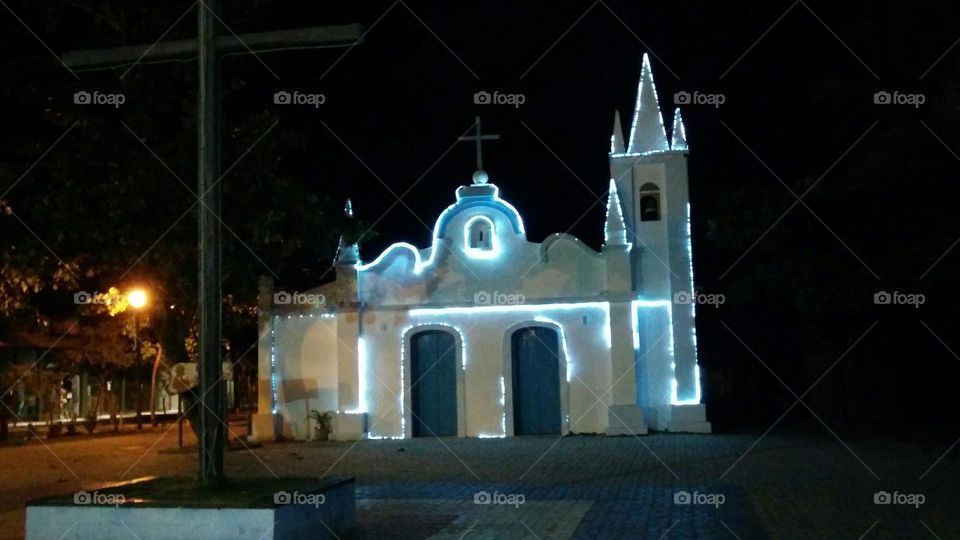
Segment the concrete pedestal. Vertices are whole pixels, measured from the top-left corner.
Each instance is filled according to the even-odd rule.
[[[706,411],[705,404],[680,405],[671,405],[669,409],[669,421],[667,429],[672,432],[701,433],[711,433],[712,429],[711,424],[706,419]]]
[[[331,425],[331,430],[330,439],[340,441],[350,441],[364,439],[366,428],[366,413],[353,413],[339,412],[333,414]]]
[[[644,435],[648,433],[642,409],[636,405],[611,405],[608,410],[608,426],[606,430],[606,435]]]
[[[93,492],[79,492],[28,503],[26,511],[26,540],[66,538],[80,540],[90,539],[103,540],[138,538],[142,540],[292,539],[299,538],[339,538],[353,527],[355,518],[355,487],[353,477],[332,477],[323,480],[309,479],[269,479],[240,481],[236,486],[214,493],[193,488],[191,479],[163,479],[149,478],[102,488]]]
[[[248,441],[255,442],[272,442],[277,440],[278,436],[281,432],[282,420],[282,416],[278,414],[266,413],[260,413],[252,415],[252,428],[251,433],[248,437]]]

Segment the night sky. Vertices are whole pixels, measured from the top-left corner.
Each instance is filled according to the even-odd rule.
[[[872,93],[886,88],[913,91],[942,87],[943,79],[958,66],[952,33],[934,31],[955,16],[947,2],[931,2],[920,8],[860,2],[837,6],[827,3],[728,4],[685,2],[589,2],[517,7],[510,2],[486,2],[466,5],[384,2],[354,6],[308,2],[264,3],[254,14],[225,12],[230,29],[238,33],[359,22],[368,28],[364,43],[347,52],[346,48],[227,57],[224,61],[225,131],[248,111],[271,103],[274,91],[323,92],[327,102],[320,107],[277,108],[282,129],[303,130],[311,137],[310,154],[302,156],[301,175],[319,191],[340,198],[353,197],[358,217],[377,223],[378,238],[362,246],[367,259],[398,239],[425,245],[435,216],[452,201],[454,188],[468,182],[475,167],[473,144],[453,144],[481,114],[486,131],[502,135],[500,141],[485,145],[486,170],[526,219],[531,241],[555,232],[567,230],[598,249],[602,239],[603,198],[608,176],[607,154],[614,110],[620,110],[626,125],[632,112],[642,53],[650,53],[666,124],[671,121],[675,91],[724,94],[723,106],[687,106],[683,110],[691,147],[690,176],[695,235],[702,236],[708,220],[717,216],[717,199],[726,190],[776,180],[764,164],[786,181],[807,175],[821,176],[885,111],[873,106]],[[189,4],[170,4],[169,20],[135,21],[135,33],[149,44],[169,29],[166,40],[195,36],[195,16],[192,12],[170,27]],[[119,45],[92,25],[78,27],[60,22],[62,28],[75,32],[42,37],[55,51]],[[22,52],[13,57],[32,58],[46,70],[63,67],[11,17],[3,22]],[[526,102],[520,107],[473,104],[474,92],[523,93]],[[134,68],[163,77],[173,73],[191,75],[195,63],[144,65]],[[82,73],[81,86],[108,85],[118,75],[110,72]],[[865,93],[831,95],[831,86],[857,87]],[[934,116],[933,106],[911,111],[916,121]],[[228,139],[225,155],[241,153],[246,148],[230,148]],[[401,205],[393,197],[409,190]],[[65,7],[64,20],[77,14]],[[25,20],[33,29],[43,23]],[[793,201],[785,189],[783,203]]]
[[[322,107],[276,107],[280,129],[306,134],[309,150],[289,165],[313,190],[338,202],[351,196],[357,217],[373,225],[379,236],[362,244],[361,255],[368,262],[396,240],[427,247],[433,222],[475,170],[473,143],[455,143],[481,115],[485,131],[502,138],[484,145],[485,170],[524,217],[529,241],[538,242],[553,232],[569,232],[599,250],[602,238],[609,141],[615,109],[628,127],[644,52],[650,54],[665,122],[671,122],[676,91],[723,94],[723,106],[689,105],[682,108],[688,134],[695,278],[699,288],[728,295],[728,306],[698,316],[702,364],[717,377],[706,382],[707,408],[722,419],[739,411],[776,417],[793,400],[724,326],[734,330],[801,392],[875,321],[880,324],[842,367],[835,390],[852,404],[836,418],[857,422],[918,415],[933,424],[947,421],[944,397],[959,374],[949,301],[958,254],[950,249],[960,233],[956,212],[958,84],[958,7],[946,0],[913,5],[901,2],[637,2],[605,1],[535,4],[500,1],[462,3],[388,2],[265,2],[255,11],[224,14],[232,30],[238,33],[359,22],[369,30],[357,47],[230,57],[223,61],[225,133],[254,111],[271,107],[275,91],[325,94]],[[86,17],[65,7],[64,20],[48,25],[65,31],[41,36],[58,54],[70,49],[119,45]],[[1,17],[12,62],[33,60],[48,74],[64,68],[12,17]],[[874,310],[871,295],[884,289],[926,292],[928,302],[921,312]],[[187,9],[187,2],[172,2],[164,19],[135,21],[139,42],[153,42]],[[50,95],[67,101],[78,86],[111,85],[117,74],[106,71],[69,76]],[[18,96],[4,93],[7,137],[31,136],[30,111],[18,110]],[[174,88],[189,89],[195,63],[140,65],[134,69],[174,80]],[[920,107],[874,104],[875,92],[923,93],[927,101]],[[524,94],[522,106],[473,104],[475,91]],[[826,348],[791,329],[805,325],[841,333]],[[195,36],[195,14],[190,14],[171,30],[166,39]],[[891,404],[890,390],[917,398],[905,408]],[[226,140],[225,165],[245,151]],[[781,220],[798,195],[819,178],[817,185]],[[24,21],[33,28],[46,27],[25,8]],[[833,309],[809,306],[833,302],[840,293],[848,298]],[[864,307],[850,308],[849,295],[862,299]],[[152,96],[130,96],[131,108]],[[824,293],[798,284],[813,280]],[[872,390],[878,378],[892,386]]]

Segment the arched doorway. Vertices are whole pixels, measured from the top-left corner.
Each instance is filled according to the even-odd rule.
[[[410,339],[411,349],[410,361],[411,369],[410,403],[412,412],[412,436],[456,436],[458,432],[457,417],[457,364],[456,341],[450,333],[440,330],[426,330],[414,334]]]
[[[552,328],[542,327],[525,327],[515,331],[511,337],[512,392],[514,435],[541,434],[560,434],[562,429],[560,384],[561,358],[558,332]]]

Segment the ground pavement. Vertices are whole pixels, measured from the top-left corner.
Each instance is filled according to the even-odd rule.
[[[960,456],[943,449],[925,450],[890,442],[846,438],[842,442],[828,433],[774,433],[700,435],[658,434],[641,437],[524,437],[512,439],[431,439],[346,442],[297,442],[270,444],[248,450],[239,445],[226,456],[230,476],[285,476],[348,474],[357,476],[358,526],[347,538],[504,538],[799,539],[960,538]],[[25,500],[83,489],[90,491],[109,482],[149,475],[191,474],[198,467],[195,451],[177,451],[176,429],[169,426],[115,437],[0,447],[0,534],[4,539],[22,536]]]

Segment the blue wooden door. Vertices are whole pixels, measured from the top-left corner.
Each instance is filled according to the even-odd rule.
[[[514,433],[518,435],[529,434],[559,434],[561,430],[559,337],[555,330],[541,327],[531,327],[518,330],[511,337],[513,384]]]
[[[424,331],[414,335],[411,340],[411,396],[413,436],[457,436],[456,345],[453,335],[442,331]]]

